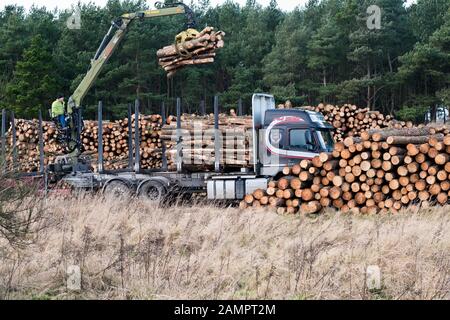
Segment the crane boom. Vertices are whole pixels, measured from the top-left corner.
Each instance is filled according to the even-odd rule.
[[[73,109],[78,109],[81,105],[82,101],[97,78],[105,65],[125,35],[128,28],[132,21],[139,19],[143,19],[182,14],[186,14],[188,20],[187,27],[192,28],[195,24],[194,16],[192,11],[189,7],[182,3],[176,3],[178,4],[173,4],[169,7],[165,7],[158,9],[141,11],[133,13],[128,13],[124,14],[119,18],[112,22],[111,26],[102,41],[93,59],[92,58],[90,68],[78,86],[68,100],[68,112],[71,113]],[[115,33],[111,38],[111,36],[115,29]]]

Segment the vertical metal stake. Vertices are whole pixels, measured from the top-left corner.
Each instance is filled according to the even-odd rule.
[[[140,144],[139,123],[139,101],[137,98],[135,101],[135,162],[134,171],[137,173],[141,172],[140,171]]]
[[[220,171],[220,161],[221,153],[220,155],[219,126],[219,97],[216,95],[214,98],[214,132],[215,160],[215,171],[218,172]]]
[[[103,125],[102,110],[103,108],[102,101],[99,101],[98,106],[98,172],[101,173],[104,171],[103,150]]]
[[[81,141],[82,123],[82,108],[81,105],[78,109],[77,116],[77,120],[76,118],[77,124],[77,143],[80,143]],[[81,145],[77,146],[80,147],[80,146]]]
[[[4,109],[2,109],[2,113],[1,132],[1,149],[0,160],[2,164],[2,171],[5,171],[6,169],[6,123],[6,110]]]
[[[39,111],[39,130],[38,128],[39,134],[39,144],[40,162],[40,173],[43,174],[44,172],[44,148],[43,137],[42,118],[42,113],[40,109]]]
[[[177,172],[181,172],[182,170],[182,146],[181,125],[181,99],[177,97],[176,103],[177,123],[176,137],[177,139],[177,151],[176,160],[177,168]]]
[[[44,174],[44,193],[45,199],[47,199],[48,193],[48,178],[47,171],[45,171]]]
[[[168,167],[167,160],[166,152],[166,148],[165,141],[163,140],[161,141],[162,153],[162,169],[163,171],[167,171]],[[162,101],[161,108],[162,125],[163,127],[166,123],[166,118],[165,105],[164,101]]]
[[[133,158],[133,144],[132,125],[132,108],[131,104],[128,104],[128,154],[129,162],[128,166],[130,170],[132,170],[134,161]]]
[[[12,135],[13,162],[13,170],[15,171],[17,168],[17,141],[16,130],[15,117],[14,112],[12,112],[11,117]]]

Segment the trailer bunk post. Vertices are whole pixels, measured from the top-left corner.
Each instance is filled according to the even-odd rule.
[[[6,110],[4,109],[2,109],[2,113],[1,132],[1,159],[0,159],[2,162],[2,172],[6,170],[6,133],[5,135],[6,129]]]
[[[220,172],[220,156],[221,158],[220,149],[220,145],[219,124],[219,97],[216,95],[214,98],[214,136],[215,156],[215,163],[214,168],[215,166],[215,172]]]
[[[103,123],[102,110],[103,108],[102,101],[99,101],[98,106],[98,172],[101,173],[104,171],[103,154]]]
[[[130,103],[128,105],[128,115],[127,113],[128,119],[128,169],[132,170],[134,161],[133,158],[133,144],[132,125],[132,107]]]
[[[166,152],[166,148],[165,141],[163,140],[161,140],[162,156],[162,170],[167,172],[168,168]],[[161,116],[162,126],[164,126],[166,122],[166,116],[165,105],[164,101],[162,101],[161,106]]]
[[[176,103],[177,123],[176,135],[177,145],[176,161],[177,171],[178,173],[182,172],[182,146],[181,125],[181,99],[177,97]]]
[[[13,171],[16,171],[17,167],[17,139],[16,132],[15,117],[14,112],[11,112],[11,117],[12,135],[12,143],[13,161]]]
[[[43,136],[42,117],[42,113],[40,109],[39,112],[39,130],[38,128],[39,134],[39,145],[40,163],[40,167],[39,171],[42,175],[44,172],[44,149]]]
[[[83,121],[82,120],[82,108],[81,105],[78,109],[77,116],[77,141],[79,150],[81,151],[81,141],[82,125]]]
[[[135,173],[139,173],[141,171],[140,164],[140,146],[139,125],[139,108],[140,104],[139,99],[136,99],[135,102],[135,158],[135,162],[134,169]]]

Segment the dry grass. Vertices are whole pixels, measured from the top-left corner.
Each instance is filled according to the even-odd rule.
[[[24,248],[12,248],[0,240],[0,299],[34,298],[169,299],[450,299],[450,215],[447,208],[438,208],[414,212],[410,210],[394,216],[347,216],[331,213],[313,217],[279,216],[268,211],[241,212],[235,208],[192,207],[159,208],[149,202],[124,201],[86,197],[74,200],[52,200],[48,202],[48,227],[35,235],[34,243]],[[365,270],[368,265],[379,265],[382,272],[382,290],[370,293],[365,286]],[[82,291],[69,293],[66,288],[66,270],[69,265],[80,265],[82,272]]]

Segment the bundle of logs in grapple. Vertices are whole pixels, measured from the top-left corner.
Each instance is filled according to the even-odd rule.
[[[266,190],[258,190],[246,196],[240,204],[241,208],[266,206],[275,207],[278,213],[319,213],[323,208],[332,207],[344,212],[374,213],[379,212],[396,212],[403,207],[416,204],[427,206],[437,204],[443,205],[447,203],[450,195],[450,131],[445,127],[425,127],[417,128],[370,130],[361,134],[361,138],[348,137],[341,142],[337,143],[332,154],[322,153],[311,160],[304,160],[293,166],[284,168],[284,178],[270,182]]]
[[[214,114],[202,116],[185,114],[181,118],[181,129],[179,133],[181,138],[183,167],[187,169],[203,169],[207,170],[214,166],[215,162],[216,146],[215,142],[216,136],[214,128]],[[218,150],[220,154],[220,158],[219,162],[221,166],[246,168],[251,166],[252,146],[252,118],[249,116],[237,116],[231,109],[231,115],[219,114],[218,146]],[[161,139],[173,143],[178,140],[176,121],[172,121],[170,125],[166,125],[162,128]],[[173,158],[176,153],[175,146],[170,152]]]
[[[193,39],[167,46],[157,51],[157,56],[159,59],[159,64],[167,73],[167,77],[172,77],[179,70],[190,65],[197,65],[213,63],[216,55],[216,50],[224,46],[224,39],[225,33],[221,31],[215,32],[213,27],[206,27]]]
[[[105,122],[103,125],[103,147],[104,165],[105,169],[122,169],[128,167],[128,118],[122,120],[111,122]],[[15,166],[21,171],[30,172],[37,171],[39,167],[39,129],[37,120],[29,120],[17,119],[15,124],[16,128],[17,146],[16,145],[18,163]],[[162,145],[160,137],[162,124],[162,118],[158,115],[139,116],[140,147],[141,167],[144,169],[157,168],[161,167],[162,155],[161,149]],[[65,154],[61,144],[57,140],[57,131],[53,122],[47,122],[43,121],[43,128],[44,154],[44,164],[54,163],[56,157]],[[98,141],[98,123],[95,121],[84,121],[84,129],[81,138],[85,152],[83,153],[90,156],[95,170],[97,163]],[[10,129],[8,133],[8,138],[9,150],[11,150],[12,142],[12,130]],[[135,123],[134,125],[134,114],[132,117],[132,131],[134,140]],[[174,168],[173,163],[169,153],[168,166]],[[9,160],[12,160],[12,152],[9,152]],[[167,123],[171,122],[173,118],[169,116]]]
[[[352,136],[358,137],[362,132],[373,129],[388,128],[393,128],[397,129],[404,128],[410,128],[414,125],[410,122],[396,121],[392,116],[383,114],[378,111],[371,111],[367,108],[360,108],[354,105],[346,104],[340,106],[322,103],[317,106],[306,106],[301,108],[308,110],[323,113],[325,121],[329,122],[335,128],[334,137],[336,141],[342,141],[345,137]],[[278,108],[292,108],[292,103],[288,100],[286,103],[278,106]]]

